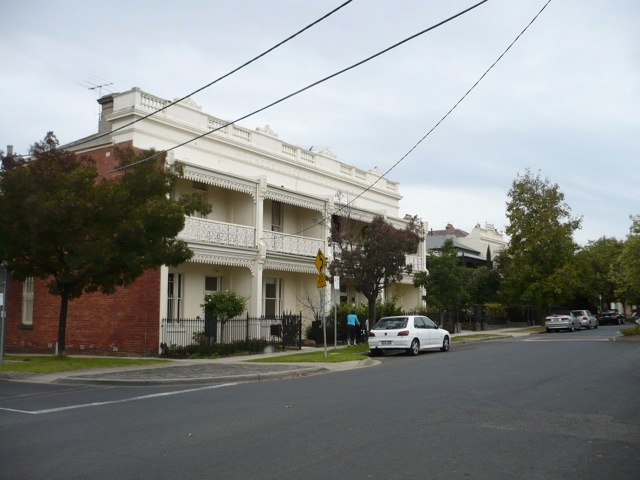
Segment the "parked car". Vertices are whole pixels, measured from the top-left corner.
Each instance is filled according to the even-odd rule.
[[[616,309],[610,309],[602,312],[597,315],[598,320],[601,325],[610,324],[616,324],[621,325],[625,324],[625,317]]]
[[[411,355],[417,355],[420,351],[437,348],[444,352],[449,351],[450,347],[450,335],[448,331],[441,328],[428,317],[417,315],[382,317],[369,332],[368,342],[371,356],[379,356],[385,351],[402,350]]]
[[[581,328],[591,329],[592,328],[598,328],[598,319],[588,310],[573,310],[569,313],[573,316],[579,319],[581,324]]]
[[[551,313],[545,317],[545,324],[546,332],[549,333],[554,330],[568,330],[570,331],[581,330],[581,323],[578,318],[571,315],[570,311],[565,312],[555,312]]]

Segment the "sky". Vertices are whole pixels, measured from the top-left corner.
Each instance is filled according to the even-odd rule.
[[[582,227],[573,237],[581,246],[605,236],[625,239],[631,225],[630,215],[640,215],[640,3],[636,0],[489,0],[476,8],[369,61],[238,123],[247,128],[270,126],[282,141],[316,150],[329,148],[341,161],[367,171],[376,167],[401,186],[400,216],[417,214],[435,231],[450,223],[467,232],[488,222],[504,233],[509,188],[527,169],[559,186],[574,217],[582,217]],[[169,101],[190,94],[267,50],[339,6],[347,0],[122,1],[66,0],[0,0],[0,150],[11,144],[20,155],[52,130],[63,144],[97,132],[99,95],[138,88]],[[191,97],[206,113],[228,121],[243,117],[317,81],[353,65],[475,5],[479,0],[353,0],[329,17],[257,61]],[[493,68],[489,68],[542,10],[537,18]]]

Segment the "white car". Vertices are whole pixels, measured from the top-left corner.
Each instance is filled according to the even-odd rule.
[[[580,321],[581,328],[591,329],[594,328],[598,328],[598,321],[596,317],[588,310],[572,310],[570,313],[572,316],[577,317]]]
[[[371,356],[379,356],[385,351],[402,350],[411,355],[416,355],[421,351],[437,348],[444,352],[449,351],[450,347],[450,335],[448,331],[441,328],[428,317],[419,315],[406,315],[381,318],[369,332],[368,342]]]

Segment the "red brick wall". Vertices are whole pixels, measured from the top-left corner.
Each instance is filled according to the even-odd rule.
[[[149,270],[131,286],[120,288],[114,295],[88,294],[69,302],[66,329],[66,351],[70,354],[87,354],[134,355],[157,354],[159,347],[160,270]],[[21,326],[22,310],[22,282],[10,282],[6,302],[7,317],[6,322],[5,348],[7,353],[18,352],[31,352],[54,353],[57,340],[60,306],[60,297],[49,295],[44,281],[36,280],[34,298],[33,327]]]

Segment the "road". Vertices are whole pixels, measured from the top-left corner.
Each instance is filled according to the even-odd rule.
[[[430,352],[415,357],[388,355],[376,367],[284,380],[188,388],[166,387],[86,387],[0,382],[0,461],[3,479],[59,479],[146,479],[205,478],[228,479],[592,479],[638,479],[640,460],[640,341],[609,341],[620,330],[614,325],[589,331],[545,334],[458,346],[455,342],[450,353]]]

